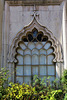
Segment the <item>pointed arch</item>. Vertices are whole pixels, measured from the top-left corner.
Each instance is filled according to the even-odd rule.
[[[56,57],[52,60],[55,62],[63,62],[63,52],[62,47],[59,41],[54,37],[52,32],[50,31],[45,27],[39,24],[40,23],[36,20],[35,16],[33,20],[30,24],[29,22],[29,25],[25,26],[21,31],[17,33],[16,37],[14,38],[12,43],[10,47],[9,55],[7,56],[9,56],[8,61],[9,62],[17,62],[17,60],[15,58],[16,53],[16,49],[18,48],[19,43],[23,41],[23,38],[21,37],[26,37],[28,33],[30,33],[34,31],[35,30],[39,31],[37,32],[42,32],[43,34],[43,38],[45,35],[47,39],[48,37],[48,41],[52,43],[52,47],[54,48],[54,52],[53,52],[55,56]],[[25,38],[25,41],[27,41],[27,38]],[[45,38],[44,37],[44,39],[45,39]]]

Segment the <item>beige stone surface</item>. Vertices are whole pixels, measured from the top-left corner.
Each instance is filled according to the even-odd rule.
[[[52,5],[48,6],[36,6],[35,8],[36,12],[39,16],[39,19],[37,16],[36,18],[39,23],[49,29],[53,34],[61,43],[62,45],[62,21],[63,9],[63,5],[61,4],[62,5],[58,5],[52,6],[54,5],[50,6]],[[23,28],[24,27],[30,23],[32,21],[33,17],[34,16],[31,16],[33,13],[34,6],[10,6],[10,40],[9,38],[10,42],[9,40],[10,46],[13,39],[19,31],[21,31]]]

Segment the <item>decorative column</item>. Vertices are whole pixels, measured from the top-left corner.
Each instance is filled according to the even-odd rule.
[[[4,16],[3,20],[4,26],[3,24],[3,29],[2,42],[2,67],[7,67],[7,58],[9,45],[8,42],[9,44],[9,15],[10,15],[9,11],[9,7],[8,3],[5,2],[5,11],[3,16]]]
[[[63,10],[63,46],[64,58],[64,69],[67,69],[67,1],[64,1]]]

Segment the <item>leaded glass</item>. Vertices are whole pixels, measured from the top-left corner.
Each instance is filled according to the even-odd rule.
[[[46,75],[46,66],[40,66],[40,75]]]
[[[31,64],[31,56],[27,55],[25,56],[24,57],[24,64]]]
[[[24,66],[24,75],[31,75],[31,66]]]
[[[16,66],[16,75],[23,75],[23,66]]]
[[[23,77],[16,77],[16,82],[20,84],[24,83],[23,82]]]
[[[33,33],[33,37],[37,37],[37,35],[38,31],[36,30],[34,30]]]
[[[38,75],[38,67],[37,66],[33,66],[32,70],[33,74],[34,75]]]
[[[22,41],[18,44],[18,47],[16,51],[17,51],[16,57],[17,61],[16,66],[16,75],[15,73],[16,77],[16,82],[20,83],[21,84],[24,82],[28,84],[32,83],[31,82],[31,76],[34,75],[38,75],[41,79],[45,76],[48,77],[46,76],[51,76],[50,81],[50,82],[54,80],[56,75],[54,74],[56,73],[55,70],[55,63],[54,65],[53,60],[55,55],[53,55],[54,49],[52,46],[52,44],[53,43],[49,42],[49,38],[47,36],[43,36],[45,35],[41,32],[38,32],[37,29],[33,29],[33,31],[31,32],[29,32],[25,35],[27,36],[22,37]]]
[[[32,55],[32,65],[36,65],[40,63],[38,63],[39,59],[38,61],[38,56],[36,55]]]

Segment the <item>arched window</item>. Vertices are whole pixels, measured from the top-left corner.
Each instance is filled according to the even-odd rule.
[[[31,76],[33,75],[37,75],[42,79],[45,75],[46,77],[51,76],[51,80],[50,81],[54,80],[56,75],[54,74],[56,74],[55,69],[55,64],[53,62],[54,56],[54,52],[53,54],[54,50],[54,47],[53,49],[52,44],[49,40],[47,36],[44,36],[42,32],[38,32],[35,28],[31,33],[27,33],[27,35],[23,37],[22,36],[22,41],[23,42],[19,43],[19,48],[18,46],[16,58],[18,62],[16,64],[16,74],[15,72],[16,76],[16,82],[19,82],[21,84],[24,82],[28,84],[31,83]]]

